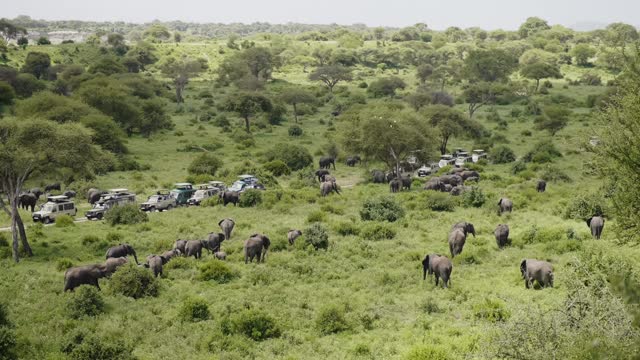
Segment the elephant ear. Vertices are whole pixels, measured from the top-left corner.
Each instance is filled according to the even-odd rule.
[[[223,219],[219,221],[218,224],[220,227],[222,223],[222,222],[226,219]]]
[[[525,259],[523,260],[522,261],[520,267],[521,272],[523,275],[523,277],[526,270],[526,262],[527,260]]]
[[[501,205],[503,199],[501,198],[498,203],[498,205]]]
[[[590,227],[590,224],[593,218],[592,216],[591,218],[587,219],[586,222],[589,227]]]
[[[422,261],[423,267],[427,267],[429,263],[429,255],[426,255],[424,259]]]
[[[158,256],[161,258],[162,262],[163,265],[167,263],[168,262],[167,258],[163,256]]]

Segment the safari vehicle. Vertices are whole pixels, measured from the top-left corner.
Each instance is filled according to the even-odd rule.
[[[428,165],[424,165],[417,170],[417,176],[420,177],[424,177],[429,175],[434,174],[438,171],[439,167],[438,163],[432,163]]]
[[[187,200],[187,205],[200,205],[201,202],[206,199],[212,197],[216,195],[220,192],[220,189],[214,187],[208,184],[204,184],[196,186],[199,188],[195,192],[192,197]]]
[[[472,161],[473,163],[477,163],[480,159],[485,159],[487,158],[487,154],[484,150],[478,149],[472,151]]]
[[[96,219],[101,220],[108,210],[116,206],[119,206],[135,202],[135,194],[129,192],[128,189],[111,189],[105,194],[101,195],[100,199],[94,204],[93,208],[85,213],[85,217],[90,220]]]
[[[467,152],[463,151],[457,153],[457,155],[454,165],[460,167],[464,166],[465,163],[472,162],[472,158]]]
[[[228,190],[236,192],[241,193],[249,189],[265,190],[264,185],[260,184],[258,178],[252,175],[239,175],[240,180],[234,182],[232,186]]]
[[[169,210],[176,206],[176,200],[171,194],[168,190],[160,190],[154,195],[150,196],[146,202],[140,204],[140,209],[143,211],[162,211]]]
[[[175,183],[175,189],[171,190],[170,194],[176,201],[176,205],[186,205],[189,199],[195,194],[196,190],[191,183]]]
[[[60,196],[49,196],[46,203],[42,204],[39,211],[33,213],[32,218],[34,222],[40,221],[43,223],[48,224],[52,222],[55,222],[56,218],[62,215],[67,215],[74,216],[78,213],[74,203],[66,196]]]
[[[213,188],[218,189],[218,191],[223,191],[227,188],[225,183],[220,181],[210,181],[209,180],[208,185]]]
[[[446,154],[444,155],[442,155],[440,160],[438,164],[439,167],[441,168],[449,165],[453,165],[454,164],[456,160],[453,156],[454,155]]]

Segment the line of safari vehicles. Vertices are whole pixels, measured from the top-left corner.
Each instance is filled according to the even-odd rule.
[[[470,153],[460,148],[451,154],[445,154],[441,156],[439,162],[435,163],[435,162],[428,165],[424,165],[417,170],[418,177],[424,177],[436,173],[441,168],[447,166],[464,167],[468,163],[476,163],[481,160],[487,158],[487,153],[483,150],[480,149],[474,150]]]
[[[205,184],[193,185],[189,183],[176,183],[173,190],[159,190],[140,205],[140,210],[149,212],[170,210],[178,206],[198,206],[206,199],[216,196],[227,190],[241,193],[249,189],[265,190],[264,186],[260,183],[258,178],[252,175],[242,175],[228,189],[222,181],[211,181]],[[101,220],[109,210],[115,207],[136,202],[136,195],[125,188],[110,189],[103,193],[98,201],[94,203],[92,208],[85,213],[85,217],[89,220]],[[48,196],[46,202],[40,206],[40,209],[32,214],[33,221],[48,224],[54,222],[56,218],[62,215],[76,216],[78,211],[73,200],[66,196],[58,195],[56,196]]]

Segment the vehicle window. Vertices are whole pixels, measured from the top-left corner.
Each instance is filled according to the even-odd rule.
[[[62,204],[58,205],[58,209],[59,211],[63,211],[64,210],[64,206],[65,205]]]
[[[72,204],[64,204],[64,209],[67,210],[72,210],[74,207],[74,205]]]

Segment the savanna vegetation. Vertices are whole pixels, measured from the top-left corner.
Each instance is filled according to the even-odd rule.
[[[198,24],[176,22],[144,24],[41,21],[23,17],[0,20],[0,309],[0,359],[301,359],[640,359],[640,261],[638,166],[640,162],[640,46],[637,28],[617,22],[601,30],[579,32],[530,17],[515,31],[450,28],[436,32],[423,23],[401,29],[361,26]],[[241,193],[239,206],[223,206],[216,198],[164,212],[140,213],[134,205],[122,206],[100,221],[75,221],[66,215],[51,226],[31,222],[31,212],[18,206],[23,192],[59,183],[53,194],[76,190],[77,220],[90,208],[85,195],[89,189],[127,188],[137,194],[137,203],[178,182],[234,181],[242,174],[254,174],[267,189]],[[160,277],[132,261],[99,280],[100,289],[84,284],[71,292],[63,291],[65,271],[73,267],[104,262],[107,248],[130,243],[140,261],[173,248],[176,239],[205,240],[224,217],[236,220],[232,236],[221,243],[225,261],[204,250],[201,258],[176,256],[164,264]],[[409,171],[408,158],[427,165],[458,148],[487,150],[489,157],[466,166],[480,176],[458,195],[422,189],[431,177],[448,174],[449,166],[424,179]],[[435,287],[433,278],[422,279],[425,254],[450,255],[447,240],[453,224],[465,221],[475,225],[461,253],[453,259],[449,288]],[[523,259],[545,260],[553,265],[553,287],[525,288],[520,268]],[[265,262],[245,264],[242,243],[255,233],[268,235],[271,243]],[[316,170],[321,157],[337,158],[335,169],[329,168],[341,192],[321,196]],[[387,180],[377,184],[371,171],[400,171],[408,172],[410,188],[391,194]],[[594,239],[586,221],[598,215],[606,220],[601,239]],[[83,41],[53,39],[47,32],[76,29]],[[509,241],[499,247],[493,232],[499,223],[509,225]],[[514,210],[499,215],[498,200],[511,198]],[[287,236],[292,228],[303,234],[290,243]],[[345,160],[357,154],[363,160],[347,167]],[[540,179],[546,181],[546,192],[536,191]]]

